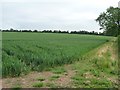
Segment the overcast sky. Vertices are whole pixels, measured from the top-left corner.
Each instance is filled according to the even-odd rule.
[[[106,10],[106,8],[110,7],[111,6],[117,7],[118,5],[119,0],[3,0],[0,6],[3,8],[1,8],[0,16],[2,20],[2,25],[0,22],[0,27],[2,27],[2,29],[7,29],[11,28],[16,29],[30,29],[35,30],[33,29],[42,30],[46,29],[59,30],[78,30],[99,31],[99,27],[98,23],[95,22],[95,20],[99,15],[102,12]]]

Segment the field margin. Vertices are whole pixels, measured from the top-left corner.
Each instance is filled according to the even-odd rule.
[[[2,87],[2,31],[0,31],[0,90]]]

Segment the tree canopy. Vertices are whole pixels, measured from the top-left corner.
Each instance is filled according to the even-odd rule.
[[[116,7],[117,8],[111,7],[109,7],[106,11],[106,12],[101,13],[99,16],[96,20],[96,21],[100,23],[98,24],[102,27],[99,29],[103,29],[104,30],[104,34],[106,35],[117,36],[119,34],[120,36],[120,8]]]

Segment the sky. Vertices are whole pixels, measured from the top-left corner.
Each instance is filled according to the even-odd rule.
[[[0,23],[0,28],[5,29],[11,29],[9,28],[18,29],[27,29],[36,30],[34,29],[41,30],[58,30],[77,31],[81,30],[92,31],[100,32],[99,28],[100,28],[98,24],[95,20],[99,15],[101,13],[105,11],[109,6],[117,7],[118,5],[119,0],[78,0],[2,0],[0,6],[0,21],[3,21],[1,22]]]

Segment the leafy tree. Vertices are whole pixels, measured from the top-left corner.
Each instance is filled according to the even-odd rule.
[[[109,7],[106,11],[106,12],[101,13],[97,19],[96,20],[98,23],[99,21],[99,25],[103,28],[101,29],[104,29],[104,34],[107,35],[118,36],[116,35],[120,34],[120,8],[116,7],[116,8],[113,7]]]
[[[13,32],[15,30],[12,28],[10,28],[10,31]]]

